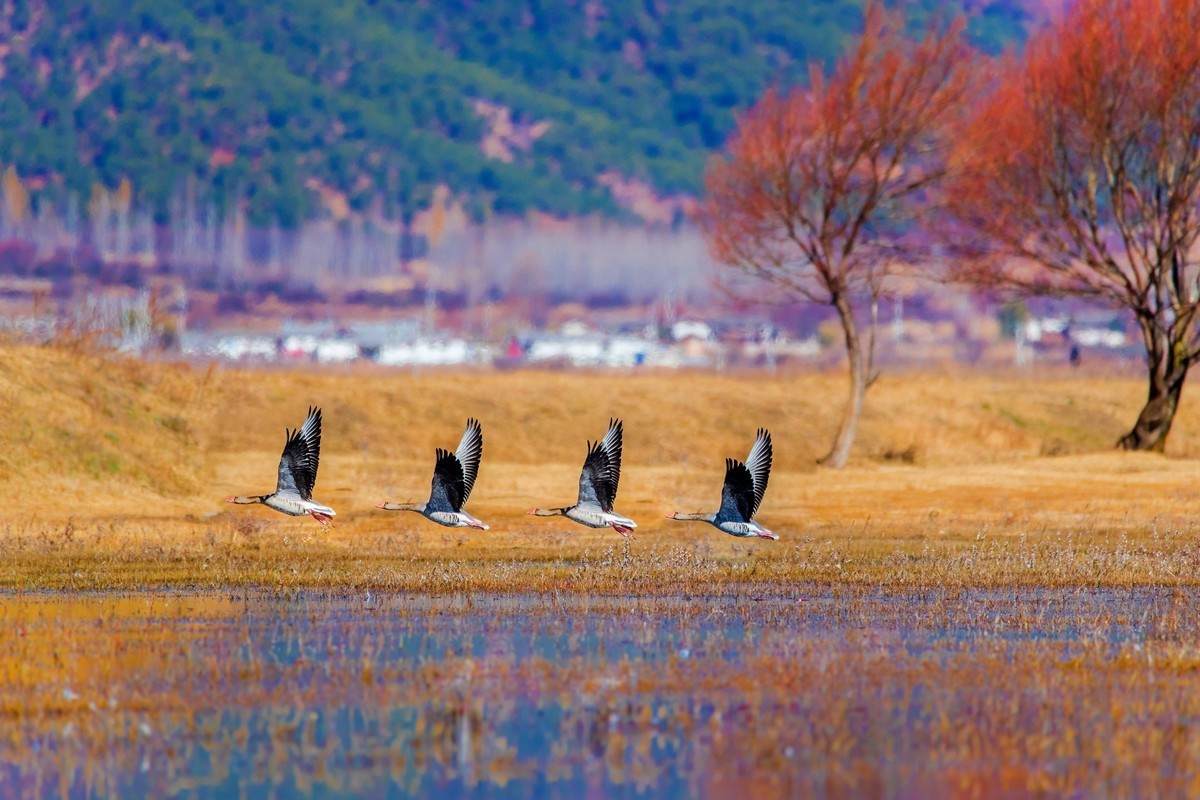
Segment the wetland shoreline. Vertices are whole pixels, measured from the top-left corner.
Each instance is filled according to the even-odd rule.
[[[762,796],[850,797],[887,789],[892,796],[1048,792],[1074,794],[1187,793],[1200,781],[1199,739],[1186,722],[1200,713],[1200,653],[1191,639],[1200,622],[1200,591],[1189,589],[974,590],[896,591],[807,585],[802,603],[792,598],[468,594],[443,595],[315,590],[232,590],[216,592],[45,592],[0,595],[1,713],[7,733],[0,741],[0,786],[31,796],[126,796],[133,792],[210,798],[241,791],[287,797],[346,794],[532,797],[675,794],[717,798],[742,785]]]

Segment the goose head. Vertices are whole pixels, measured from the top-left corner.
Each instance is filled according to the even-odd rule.
[[[404,511],[421,511],[423,504],[405,503],[384,502],[376,505],[375,507],[383,510]]]
[[[565,515],[567,508],[534,508],[526,513],[530,515],[543,516],[552,516]]]

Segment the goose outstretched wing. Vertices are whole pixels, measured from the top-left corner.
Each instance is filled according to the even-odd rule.
[[[463,436],[454,454],[438,447],[430,499],[426,510],[459,512],[470,495],[477,474],[483,446],[481,427],[475,419],[469,419]]]
[[[726,473],[719,516],[722,520],[750,521],[757,511],[765,492],[772,463],[773,450],[770,434],[764,429],[758,429],[756,440],[745,463],[732,459],[726,459]]]
[[[735,459],[727,458],[725,480],[723,485],[721,506],[717,516],[719,520],[745,522],[752,518],[754,506],[754,480],[746,465]]]
[[[437,447],[435,468],[432,482],[430,499],[426,507],[426,511],[456,512],[461,509],[463,502],[464,471],[461,463],[455,454]]]
[[[462,498],[460,506],[468,500],[477,477],[483,449],[483,437],[480,423],[472,418],[467,420],[467,426],[456,450],[455,455],[462,466],[463,478]]]
[[[318,471],[320,450],[322,413],[320,408],[310,407],[307,418],[300,429],[287,431],[287,440],[279,464],[277,493],[294,492],[304,500],[310,500]]]
[[[773,448],[770,434],[766,429],[760,428],[757,432],[756,440],[746,460],[745,465],[753,480],[753,502],[747,520],[756,513],[761,503],[766,490],[773,459]]]
[[[622,449],[623,425],[621,419],[611,419],[609,427],[603,439],[596,443],[588,442],[588,453],[580,476],[578,505],[594,504],[599,506],[603,512],[612,512],[620,477]]]

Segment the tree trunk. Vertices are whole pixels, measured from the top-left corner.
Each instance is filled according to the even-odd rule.
[[[834,468],[841,468],[846,463],[855,437],[869,379],[867,372],[868,354],[864,351],[855,319],[848,298],[844,295],[836,295],[834,302],[843,330],[849,366],[850,392],[832,448],[818,463]]]
[[[1133,428],[1117,442],[1117,447],[1126,450],[1163,452],[1175,416],[1190,363],[1184,343],[1171,343],[1163,333],[1155,332],[1149,335],[1159,338],[1152,340],[1148,337],[1149,386],[1147,400]]]

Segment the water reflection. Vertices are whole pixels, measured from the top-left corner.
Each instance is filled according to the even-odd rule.
[[[75,797],[160,795],[309,797],[434,795],[442,797],[841,796],[1079,791],[1111,794],[1180,791],[1200,782],[1200,738],[1187,723],[1200,713],[1197,593],[1148,589],[1115,592],[951,591],[906,595],[859,589],[805,587],[754,596],[677,598],[360,596],[311,592],[288,595],[0,596],[0,795]]]

